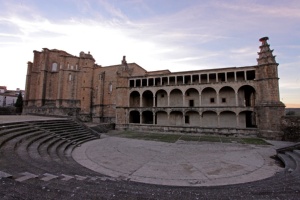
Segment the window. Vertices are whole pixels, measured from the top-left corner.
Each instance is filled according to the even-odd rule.
[[[215,103],[215,99],[214,98],[210,98],[210,103]]]
[[[74,70],[74,66],[72,64],[71,66],[71,70]]]
[[[194,100],[189,100],[189,105],[190,107],[194,107]]]
[[[190,122],[189,116],[185,116],[185,124],[189,124]]]
[[[109,93],[111,93],[113,88],[112,87],[112,83],[110,81],[109,88]]]
[[[226,103],[226,98],[222,98],[222,103]]]
[[[53,63],[52,66],[51,72],[52,71],[53,72],[57,71],[57,63]]]
[[[69,78],[68,76],[70,82],[71,80],[72,82],[72,74],[69,74]]]

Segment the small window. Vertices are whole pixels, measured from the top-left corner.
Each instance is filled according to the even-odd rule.
[[[161,94],[161,98],[164,98],[164,94]]]
[[[52,72],[58,71],[57,70],[57,63],[53,63],[52,66],[52,70],[51,68]]]
[[[69,74],[69,81],[72,81],[72,74]]]
[[[215,99],[214,98],[210,98],[210,103],[215,103]]]
[[[189,105],[190,107],[194,107],[194,100],[189,100]]]
[[[72,64],[71,66],[71,70],[74,70],[74,66]]]
[[[190,119],[189,116],[185,116],[185,124],[189,124],[190,123]]]
[[[112,85],[112,83],[110,81],[109,88],[109,93],[111,93],[113,88]]]
[[[222,98],[222,103],[226,103],[226,98]]]

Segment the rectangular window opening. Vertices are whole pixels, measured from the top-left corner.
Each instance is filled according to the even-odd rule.
[[[189,100],[189,105],[190,107],[194,107],[194,100]]]
[[[215,98],[210,98],[210,103],[215,103]]]
[[[189,116],[185,116],[185,124],[189,124],[190,123],[190,119]]]
[[[226,103],[226,98],[222,98],[222,103]]]

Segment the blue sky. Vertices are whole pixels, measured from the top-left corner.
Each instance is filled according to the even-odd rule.
[[[294,0],[225,0],[84,0],[0,0],[0,48],[1,62],[0,85],[6,85],[10,89],[19,88],[24,89],[27,69],[27,61],[33,61],[33,50],[41,51],[45,47],[51,49],[61,49],[78,56],[80,51],[91,52],[97,63],[103,66],[112,65],[121,63],[122,56],[126,54],[127,62],[135,62],[149,71],[167,69],[173,72],[180,71],[255,65],[260,43],[259,38],[266,36],[270,38],[269,42],[279,64],[280,92],[281,100],[290,107],[300,107],[300,0]]]

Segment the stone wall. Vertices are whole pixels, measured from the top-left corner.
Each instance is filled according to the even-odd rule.
[[[283,140],[292,141],[296,142],[299,141],[300,141],[300,116],[283,116],[281,120],[281,130],[282,130],[284,135],[283,136]]]
[[[141,131],[162,132],[173,132],[201,134],[214,134],[228,136],[247,136],[256,137],[259,131],[255,128],[251,129],[233,128],[216,128],[194,127],[185,127],[157,125],[132,124],[117,124],[115,129],[122,130],[130,130]]]

